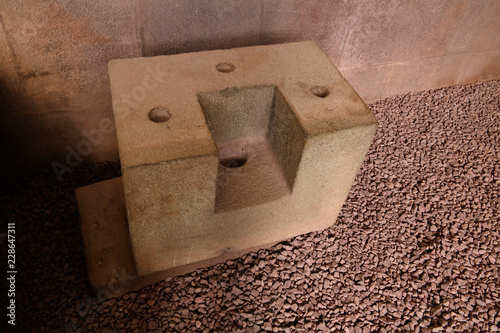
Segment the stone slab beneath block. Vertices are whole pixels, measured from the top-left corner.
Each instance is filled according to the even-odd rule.
[[[142,288],[171,276],[182,275],[194,271],[199,268],[211,266],[243,255],[247,253],[271,246],[276,242],[257,247],[234,251],[227,251],[216,257],[142,276],[137,275],[132,253],[124,198],[122,177],[112,179],[75,189],[80,218],[81,228],[88,273],[88,279],[90,284],[100,301]]]

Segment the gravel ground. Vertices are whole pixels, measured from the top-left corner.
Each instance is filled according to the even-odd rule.
[[[500,198],[500,80],[409,94],[376,102],[371,105],[379,121],[379,130],[336,225],[326,230],[297,237],[268,249],[179,277],[169,279],[98,305],[87,287],[77,211],[73,188],[119,175],[119,164],[113,163],[80,166],[61,184],[50,170],[42,171],[4,183],[0,192],[0,208],[8,220],[16,223],[18,274],[16,288],[18,332],[254,332],[264,331],[285,332],[441,332],[494,332],[499,330],[500,314]]]

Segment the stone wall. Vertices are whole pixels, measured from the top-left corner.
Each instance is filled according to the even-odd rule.
[[[117,160],[118,156],[114,132],[109,129],[108,119],[112,119],[110,91],[106,65],[110,59],[158,55],[304,40],[315,40],[366,102],[411,91],[418,91],[500,77],[500,0],[460,0],[446,1],[424,0],[407,1],[343,0],[326,1],[218,0],[211,1],[191,0],[126,0],[118,1],[96,0],[0,0],[0,145],[3,152],[1,170],[3,175],[49,165],[55,161],[66,167],[75,168],[83,161]]]

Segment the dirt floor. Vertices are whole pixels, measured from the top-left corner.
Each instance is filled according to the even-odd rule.
[[[264,250],[183,276],[169,279],[98,305],[88,289],[74,188],[119,175],[119,165],[115,163],[80,166],[61,183],[51,170],[42,171],[4,183],[0,191],[0,210],[8,221],[16,223],[17,278],[16,282],[17,332],[308,332],[462,332],[495,332],[499,330],[500,314],[500,80],[405,95],[380,101],[370,105],[379,120],[379,130],[336,225],[326,230],[298,237]]]

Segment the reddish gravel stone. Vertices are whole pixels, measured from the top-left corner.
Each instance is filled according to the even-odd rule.
[[[95,164],[76,168],[68,182],[59,183],[53,173],[43,171],[2,184],[0,195],[0,208],[10,222],[16,223],[19,286],[16,294],[19,301],[17,331],[96,332],[259,332],[263,330],[275,332],[416,332],[499,331],[500,313],[500,106],[500,80],[446,88],[429,92],[413,93],[376,102],[370,105],[379,120],[379,130],[335,226],[326,230],[297,237],[274,247],[182,276],[171,278],[105,303],[97,303],[88,290],[76,206],[73,193],[75,187],[119,175],[119,164]]]

